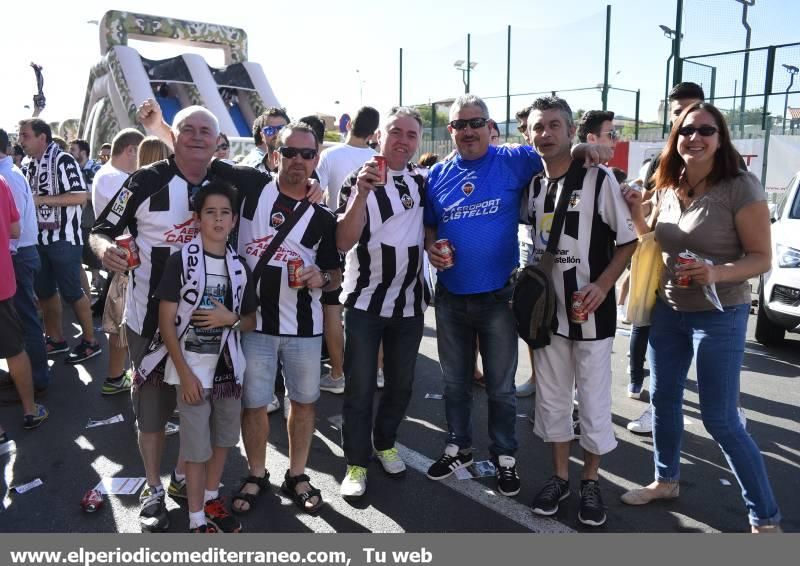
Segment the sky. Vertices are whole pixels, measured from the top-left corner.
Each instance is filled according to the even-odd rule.
[[[599,89],[565,92],[570,89],[595,87],[603,81],[606,4],[611,4],[610,85],[641,92],[641,118],[656,121],[659,101],[664,96],[666,61],[672,47],[657,25],[676,26],[676,0],[462,0],[458,2],[415,0],[388,2],[353,0],[325,0],[240,2],[237,9],[223,10],[224,2],[132,0],[84,0],[80,2],[47,3],[34,23],[29,10],[4,15],[5,77],[0,105],[0,126],[14,132],[18,119],[28,116],[35,83],[30,61],[43,65],[47,106],[41,117],[49,122],[80,117],[90,69],[100,58],[97,21],[108,8],[243,27],[249,38],[249,60],[260,63],[279,101],[295,117],[319,111],[337,116],[367,104],[383,110],[399,102],[399,48],[403,48],[403,104],[422,104],[463,94],[462,72],[452,66],[457,59],[466,59],[467,34],[471,35],[471,60],[478,62],[471,76],[471,92],[489,98],[491,115],[502,121],[505,115],[507,25],[511,25],[511,90],[513,94],[511,113],[531,102],[537,92],[558,90],[575,109],[601,108]],[[735,0],[684,0],[682,55],[719,52],[744,48],[745,33],[741,23],[742,5]],[[800,41],[800,3],[795,0],[756,0],[747,17],[753,29],[751,47]],[[707,62],[717,66],[717,95],[732,94],[734,85],[741,90],[741,59],[725,57]],[[166,58],[187,52],[185,47],[155,44],[134,46],[148,59]],[[634,94],[611,90],[608,108],[626,116],[634,116]],[[748,90],[763,89],[764,51],[751,56]],[[800,48],[780,50],[776,66],[781,90],[789,84],[780,67],[783,62],[800,66]],[[782,113],[783,96],[770,103]],[[207,61],[214,67],[222,60],[214,53]],[[790,96],[789,104],[800,105],[800,93]],[[707,83],[701,67],[692,70]],[[756,99],[749,106],[761,105]]]

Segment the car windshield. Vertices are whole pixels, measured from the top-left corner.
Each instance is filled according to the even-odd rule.
[[[800,187],[795,192],[794,196],[794,200],[791,206],[788,217],[792,219],[800,219]]]

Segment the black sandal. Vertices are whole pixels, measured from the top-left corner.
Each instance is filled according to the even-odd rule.
[[[306,474],[302,474],[295,476],[290,476],[289,470],[286,470],[285,479],[281,487],[281,491],[291,499],[300,509],[309,514],[315,514],[324,504],[320,490],[311,485],[310,479]],[[303,493],[297,493],[296,488],[298,483],[308,482],[310,489]],[[309,507],[305,504],[314,497],[318,498],[317,504]]]
[[[238,515],[246,514],[253,510],[256,504],[257,498],[270,489],[271,485],[269,481],[270,474],[266,469],[264,477],[250,476],[243,479],[241,484],[237,493],[233,495],[231,503],[231,510]],[[259,491],[255,494],[248,493],[243,491],[246,484],[254,484],[259,487]],[[249,507],[245,510],[239,509],[234,505],[238,501],[245,501]]]

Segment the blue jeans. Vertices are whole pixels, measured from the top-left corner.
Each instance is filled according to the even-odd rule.
[[[678,481],[683,426],[682,405],[684,386],[692,359],[696,356],[697,383],[703,424],[708,432],[720,446],[739,483],[752,526],[779,524],[780,517],[760,450],[740,422],[737,413],[740,379],[749,309],[747,304],[726,307],[724,311],[680,312],[672,309],[659,299],[653,313],[648,352],[651,371],[652,402],[654,409],[654,452],[656,481]]]
[[[343,448],[347,464],[368,467],[373,447],[377,450],[385,450],[394,447],[398,428],[405,416],[411,397],[417,356],[423,332],[424,320],[422,315],[403,318],[388,318],[375,315],[362,310],[346,307],[344,311],[345,337],[344,359],[345,385],[343,412]],[[380,398],[373,425],[373,406],[376,387],[378,354],[381,341],[383,341],[385,387]]]
[[[644,379],[644,364],[647,351],[650,330],[650,326],[640,326],[632,325],[630,336],[629,356],[630,372],[630,383],[635,385],[642,386]]]
[[[30,359],[32,370],[33,384],[36,389],[42,389],[48,387],[50,380],[50,373],[48,365],[42,324],[37,311],[34,293],[34,280],[41,267],[40,257],[36,245],[19,248],[12,257],[14,266],[17,289],[14,298],[14,306],[22,322],[25,335],[26,351]]]
[[[49,299],[59,292],[63,300],[70,305],[81,299],[84,295],[80,276],[83,246],[71,243],[64,240],[60,240],[47,245],[37,245],[41,262],[41,269],[36,278],[34,284],[37,296],[41,299]]]
[[[436,293],[436,316],[438,352],[445,385],[445,401],[448,430],[448,443],[457,445],[461,449],[470,449],[472,445],[472,424],[471,419],[473,375],[475,360],[475,338],[478,336],[488,398],[488,425],[491,442],[489,450],[493,456],[506,455],[513,456],[517,449],[515,379],[518,357],[518,342],[515,319],[509,305],[513,291],[512,284],[496,291],[470,295],[454,295],[438,283]]]

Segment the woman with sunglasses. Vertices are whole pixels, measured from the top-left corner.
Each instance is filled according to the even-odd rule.
[[[749,279],[769,270],[771,258],[770,225],[765,192],[754,174],[741,171],[723,116],[713,105],[697,101],[682,112],[672,129],[655,176],[655,189],[663,191],[655,223],[655,236],[662,249],[664,268],[652,317],[648,350],[654,412],[654,443],[655,481],[644,487],[626,492],[621,499],[625,504],[642,505],[658,499],[673,499],[679,496],[679,470],[683,425],[682,406],[684,386],[692,360],[696,362],[697,386],[703,425],[721,448],[740,485],[749,516],[752,532],[780,532],[780,515],[759,449],[738,418],[737,405],[750,301]],[[625,196],[631,206],[632,218],[640,234],[649,230],[642,214],[641,198],[632,190]],[[714,284],[722,309],[715,308],[703,291]],[[678,255],[688,251],[697,258],[688,263]]]
[[[215,158],[223,160],[230,160],[230,145],[228,137],[224,133],[220,133],[218,137],[216,150],[214,154]]]

